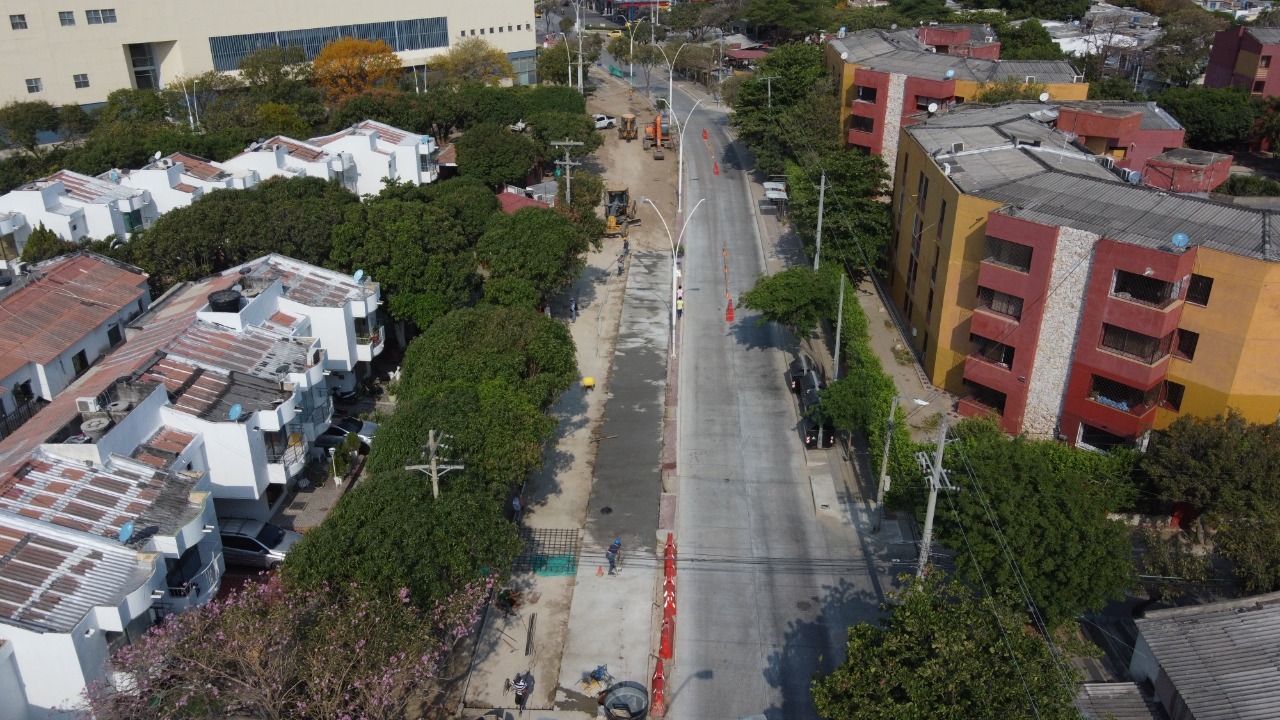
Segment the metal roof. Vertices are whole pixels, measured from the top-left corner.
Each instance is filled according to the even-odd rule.
[[[953,79],[985,83],[997,82],[1004,79],[1033,77],[1037,83],[1064,84],[1079,82],[1082,76],[1068,61],[988,60],[933,52],[917,39],[915,30],[865,30],[827,41],[844,57],[845,62],[881,71],[944,81],[947,70],[953,71]]]
[[[341,138],[353,135],[368,135],[372,133],[376,133],[378,141],[393,146],[410,146],[423,144],[429,136],[412,133],[377,121],[366,119],[349,127],[328,135],[311,138],[307,142],[314,146],[321,147]]]
[[[50,175],[17,188],[19,190],[39,190],[57,183],[62,183],[65,196],[81,202],[93,204],[105,204],[124,199],[131,199],[141,195],[146,191],[122,186],[112,182],[63,169]]]
[[[1083,683],[1072,705],[1090,720],[1167,720],[1167,716],[1157,704],[1147,699],[1135,683]]]
[[[7,377],[30,362],[40,365],[47,365],[103,325],[107,320],[135,302],[147,292],[147,275],[137,268],[91,253],[81,251],[34,266],[30,277],[24,286],[0,298],[0,379]]]
[[[1280,704],[1280,592],[1232,601],[1148,612],[1145,618],[1135,620],[1139,633],[1196,720],[1261,720],[1275,718]]]
[[[136,552],[114,541],[105,540],[89,534],[66,531],[44,523],[0,511],[0,622],[50,632],[69,632],[96,606],[115,606],[127,595],[146,583],[154,572],[154,561],[147,561]]]
[[[235,371],[270,380],[278,380],[287,372],[304,372],[308,366],[307,355],[314,340],[310,338],[294,338],[270,331],[251,327],[241,331],[236,331],[198,319],[162,349],[165,354],[197,366],[224,371]]]
[[[1273,45],[1280,44],[1280,28],[1266,27],[1247,27],[1246,32],[1263,45]]]
[[[1117,117],[1123,117],[1140,113],[1142,117],[1140,124],[1141,130],[1179,130],[1184,129],[1177,120],[1153,101],[1141,102],[1111,101],[1061,101],[1050,104],[1076,109],[1080,111]]]
[[[377,291],[379,285],[365,276],[359,283],[352,276],[336,272],[280,255],[272,254],[226,271],[222,275],[229,277],[249,277],[269,282],[280,278],[284,286],[284,297],[307,307],[341,307],[350,301],[364,300]]]

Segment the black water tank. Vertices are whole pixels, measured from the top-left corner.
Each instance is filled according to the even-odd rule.
[[[232,289],[227,289],[214,292],[208,295],[208,300],[211,311],[215,312],[238,313],[241,307],[241,300],[242,296],[240,292]]]

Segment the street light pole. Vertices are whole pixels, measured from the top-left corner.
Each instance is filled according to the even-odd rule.
[[[583,81],[583,65],[582,67],[583,55],[582,39],[583,37],[583,26],[581,18],[581,3],[575,5],[576,28],[579,42],[578,77],[578,86],[579,92],[584,94]]]
[[[676,308],[679,272],[678,265],[678,249],[681,245],[684,232],[687,228],[689,221],[706,198],[700,199],[682,223],[678,237],[673,240],[668,226],[661,212],[653,201],[646,197],[641,200],[653,207],[663,225],[669,240],[672,258],[672,279],[670,308],[671,316],[671,354],[675,355],[676,340],[677,312]]]
[[[572,69],[573,65],[572,56],[572,51],[569,45],[568,35],[563,32],[558,33],[564,40],[566,50],[567,66],[567,86],[571,88],[573,87],[573,74]]]
[[[677,122],[677,131],[680,135],[678,146],[678,166],[677,189],[677,213],[681,213],[682,207],[683,162],[683,141],[685,137],[685,133],[684,129],[688,124],[694,111],[703,100],[699,99],[691,109],[686,117],[686,121],[684,125],[680,125],[673,109],[672,116],[673,120]]]

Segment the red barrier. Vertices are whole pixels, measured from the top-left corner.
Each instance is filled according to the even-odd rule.
[[[661,631],[661,636],[659,656],[662,659],[671,659],[673,656],[673,626],[671,620],[664,620]]]
[[[649,717],[661,718],[664,717],[666,712],[665,701],[665,681],[663,661],[659,658],[651,681]]]

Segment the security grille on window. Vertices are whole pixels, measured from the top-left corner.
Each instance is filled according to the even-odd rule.
[[[1014,269],[1024,273],[1029,272],[1033,251],[1032,247],[994,237],[988,236],[985,240],[985,250],[984,261]]]
[[[1174,333],[1170,333],[1162,338],[1158,338],[1117,326],[1104,323],[1100,346],[1147,364],[1153,364],[1165,358],[1172,349]]]
[[[980,306],[993,312],[1007,316],[1016,320],[1020,320],[1023,307],[1023,299],[989,288],[978,286],[978,298]]]
[[[39,78],[31,78],[25,80],[28,93],[38,93],[42,91],[42,80]]]
[[[1213,284],[1213,278],[1201,275],[1193,274],[1191,277],[1186,297],[1186,302],[1207,307],[1211,293]]]
[[[23,14],[9,15],[12,30],[23,30],[28,29],[26,18]]]
[[[59,17],[60,25],[66,27],[75,25],[75,16],[73,11],[61,11],[58,13]]]
[[[851,116],[850,121],[851,129],[862,132],[870,133],[874,131],[874,119],[869,117],[855,116]]]
[[[87,74],[77,74],[73,76],[75,88],[80,89],[88,88],[90,86],[89,79]]]

